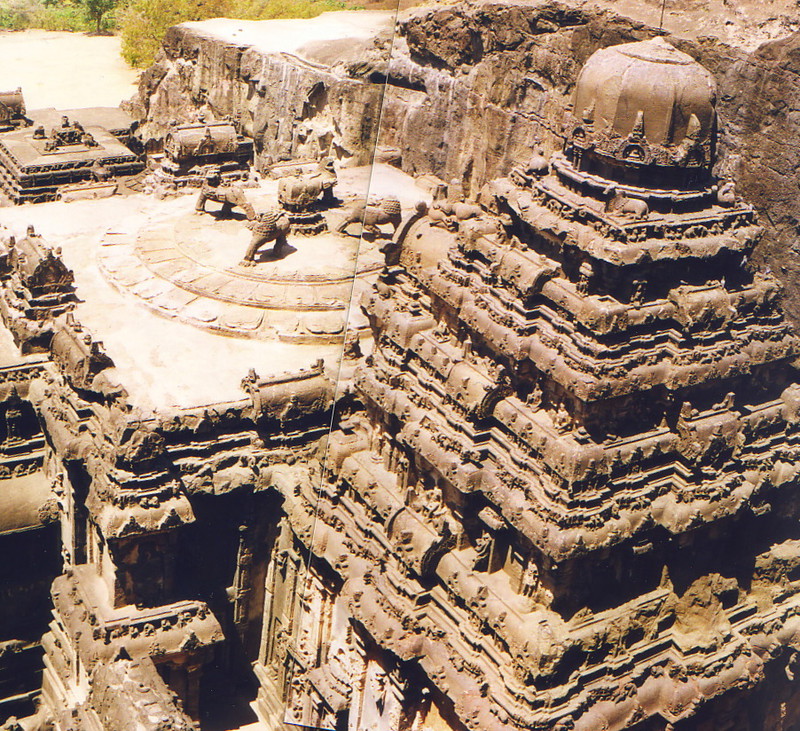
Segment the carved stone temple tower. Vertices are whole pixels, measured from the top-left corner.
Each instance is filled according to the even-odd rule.
[[[364,303],[375,335],[376,348],[360,370],[328,449],[327,476],[318,495],[305,485],[285,497],[286,515],[267,583],[258,711],[270,729],[287,722],[314,729],[495,731],[635,729],[791,729],[800,724],[800,692],[794,678],[800,662],[800,542],[798,487],[800,380],[793,364],[799,344],[779,310],[776,281],[746,269],[746,258],[761,233],[752,209],[738,198],[730,182],[714,180],[715,84],[707,70],[660,39],[600,50],[588,60],[578,80],[572,109],[565,116],[563,150],[548,160],[539,156],[485,187],[477,204],[435,204],[429,214],[407,223],[375,289]]]

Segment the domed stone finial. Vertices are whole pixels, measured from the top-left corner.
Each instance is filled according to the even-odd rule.
[[[688,55],[678,50],[661,38],[613,46],[596,51],[587,61],[580,73],[575,88],[573,112],[574,126],[570,133],[576,147],[585,150],[589,158],[601,160],[603,165],[629,165],[633,159],[637,165],[710,169],[713,162],[713,145],[716,126],[716,85],[711,73]],[[631,155],[631,142],[635,142],[635,155]]]

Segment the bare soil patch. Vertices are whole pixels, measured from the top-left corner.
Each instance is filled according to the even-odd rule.
[[[120,55],[120,39],[115,36],[102,36],[76,33],[27,30],[23,31],[0,31],[0,90],[22,87],[28,110],[52,107],[68,109],[96,106],[115,106],[135,93],[138,72],[127,65]]]

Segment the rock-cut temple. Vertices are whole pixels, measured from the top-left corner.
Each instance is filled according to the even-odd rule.
[[[107,375],[113,362],[73,315],[76,297],[71,274],[33,228],[6,248],[0,314],[24,353],[0,371],[2,401],[0,467],[42,493],[37,540],[20,538],[19,549],[64,567],[52,586],[52,618],[43,640],[15,648],[18,669],[44,655],[40,708],[34,716],[7,722],[14,731],[159,731],[194,728],[329,731],[785,731],[800,727],[800,477],[800,341],[780,309],[777,280],[748,266],[748,257],[762,233],[753,208],[736,193],[735,180],[715,178],[716,84],[706,68],[659,38],[600,49],[582,67],[554,154],[537,150],[470,198],[457,183],[442,184],[430,204],[407,210],[360,301],[375,347],[348,346],[338,385],[322,363],[278,377],[244,374],[241,399],[144,417]],[[247,721],[233,721],[237,697],[249,702]],[[203,711],[216,696],[223,715]],[[245,273],[256,288],[260,263]]]
[[[265,720],[281,692],[296,725],[334,729],[344,713],[351,729],[449,728],[482,731],[637,729],[791,728],[800,608],[798,593],[797,462],[800,387],[793,364],[799,343],[778,309],[776,281],[748,271],[744,261],[761,233],[751,208],[711,174],[716,130],[715,83],[706,69],[661,40],[601,49],[584,65],[565,124],[565,147],[546,164],[538,157],[482,190],[479,213],[460,219],[438,210],[412,224],[364,303],[377,345],[355,377],[355,407],[331,434],[324,484],[317,495],[311,485],[286,496],[278,559],[268,576],[266,614],[273,627],[256,670],[263,683],[258,705]],[[308,562],[304,591],[292,592],[293,561]],[[771,702],[758,705],[753,694],[767,691]],[[415,714],[440,721],[414,726]],[[282,644],[282,630],[296,639]]]

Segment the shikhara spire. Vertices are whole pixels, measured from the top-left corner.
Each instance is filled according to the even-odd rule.
[[[800,381],[798,336],[781,312],[779,282],[747,264],[764,233],[730,156],[718,160],[718,135],[735,107],[729,78],[695,60],[699,44],[646,37],[644,27],[603,11],[556,2],[483,1],[418,10],[401,21],[386,13],[341,13],[315,21],[213,21],[172,27],[128,114],[108,109],[27,111],[20,90],[0,94],[0,182],[11,202],[59,200],[0,211],[0,553],[16,557],[0,566],[0,718],[6,731],[310,731],[786,731],[800,724],[800,695],[795,680],[800,654]],[[747,149],[732,125],[720,150]],[[596,50],[611,37],[633,40]]]

